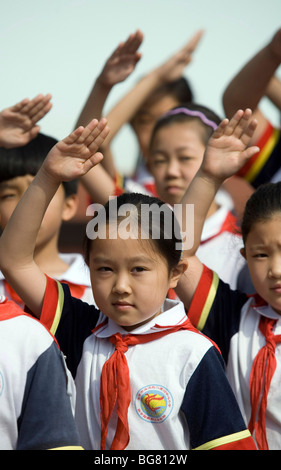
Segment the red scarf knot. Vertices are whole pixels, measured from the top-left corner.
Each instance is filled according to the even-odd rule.
[[[255,430],[255,437],[259,450],[269,450],[266,434],[266,424],[265,415],[267,404],[267,398],[271,381],[277,365],[275,354],[276,343],[277,344],[281,342],[281,335],[274,335],[273,330],[274,326],[277,321],[263,316],[260,317],[259,328],[265,338],[266,342],[265,346],[260,349],[254,360],[250,376],[250,394],[252,411],[249,425],[249,429],[252,434]]]
[[[151,334],[129,335],[122,336],[119,332],[113,335],[108,339],[115,345],[115,350],[111,357],[104,364],[101,375],[100,392],[101,426],[101,450],[105,450],[109,422],[116,404],[117,406],[117,422],[116,431],[111,445],[110,450],[122,450],[126,448],[129,442],[128,410],[131,399],[131,393],[129,371],[127,360],[124,353],[128,350],[128,346],[132,345],[141,344],[152,341],[166,335],[182,329],[198,332],[191,324],[187,317],[184,322],[176,325],[163,327],[155,326],[159,330]]]

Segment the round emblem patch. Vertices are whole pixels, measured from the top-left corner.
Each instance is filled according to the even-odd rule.
[[[160,385],[151,384],[144,387],[140,389],[137,393],[135,400],[135,408],[139,416],[146,421],[157,423],[161,423],[168,417],[172,410],[173,406],[173,399],[171,394],[168,389]]]

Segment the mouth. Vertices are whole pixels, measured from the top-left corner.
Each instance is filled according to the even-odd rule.
[[[132,308],[134,305],[128,302],[124,301],[116,301],[118,302],[113,302],[112,304],[116,309],[121,310],[126,310]]]
[[[270,288],[270,290],[275,292],[276,293],[281,294],[281,284],[278,284]]]

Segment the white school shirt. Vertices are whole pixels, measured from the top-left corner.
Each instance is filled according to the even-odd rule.
[[[249,297],[244,293],[234,290],[220,280],[215,272],[204,266],[203,272],[188,312],[188,316],[193,325],[213,340],[219,346],[226,364],[227,377],[235,395],[245,422],[248,424],[251,416],[250,389],[249,380],[253,362],[258,352],[265,344],[265,337],[259,329],[259,324],[261,315],[277,320],[273,333],[276,335],[281,334],[281,317],[268,305],[261,306],[256,301],[256,296]],[[277,366],[272,379],[267,397],[266,420],[266,431],[269,448],[271,450],[281,449],[281,397],[280,393],[281,375],[281,344],[277,344],[275,352]]]
[[[222,280],[230,285],[232,289],[236,289],[238,275],[245,264],[245,260],[241,255],[240,250],[243,246],[242,236],[228,230],[220,231],[229,213],[229,209],[227,205],[222,205],[216,212],[206,219],[203,228],[201,239],[201,243],[197,250],[196,254],[201,262],[217,273]]]
[[[68,282],[75,285],[79,286],[79,298],[84,301],[90,304],[95,304],[91,285],[89,269],[84,260],[83,256],[78,253],[60,253],[59,255],[64,262],[68,264],[69,268],[61,275],[56,278],[61,282]],[[7,290],[4,275],[0,270],[0,295],[3,295],[10,300],[14,301],[24,310],[24,303],[20,301],[15,293]]]
[[[36,450],[72,446],[76,446],[80,444],[72,412],[70,400],[72,393],[69,380],[69,373],[66,368],[64,359],[53,337],[39,321],[23,313],[21,309],[13,302],[9,301],[4,296],[0,296],[0,450]]]
[[[130,441],[126,449],[150,450],[155,449],[186,449],[202,447],[211,448],[224,444],[232,446],[236,439],[242,441],[250,436],[225,374],[221,355],[209,339],[194,330],[180,330],[150,342],[129,347],[125,354],[129,367],[131,390],[131,401],[128,412]],[[47,285],[41,320],[56,336],[76,383],[76,403],[75,418],[84,449],[100,449],[100,378],[103,366],[114,352],[114,347],[108,338],[115,333],[128,334],[128,332],[110,320],[102,325],[106,317],[93,306],[71,297],[68,286],[47,278]],[[183,304],[177,301],[166,300],[163,313],[131,332],[133,334],[149,334],[159,330],[157,324],[167,328],[185,321],[186,316]],[[109,449],[116,429],[116,416],[113,412],[105,447]],[[96,326],[101,324],[100,328],[93,330]]]

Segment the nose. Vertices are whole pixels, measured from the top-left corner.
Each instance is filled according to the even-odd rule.
[[[115,294],[127,294],[131,293],[131,286],[129,280],[129,276],[125,273],[119,273],[116,277],[115,282],[113,286],[112,291]]]
[[[168,163],[167,168],[167,176],[171,178],[172,177],[179,177],[180,173],[180,167],[178,162],[176,158],[171,158]]]
[[[269,278],[281,279],[281,256],[274,258],[271,263],[268,274]]]

